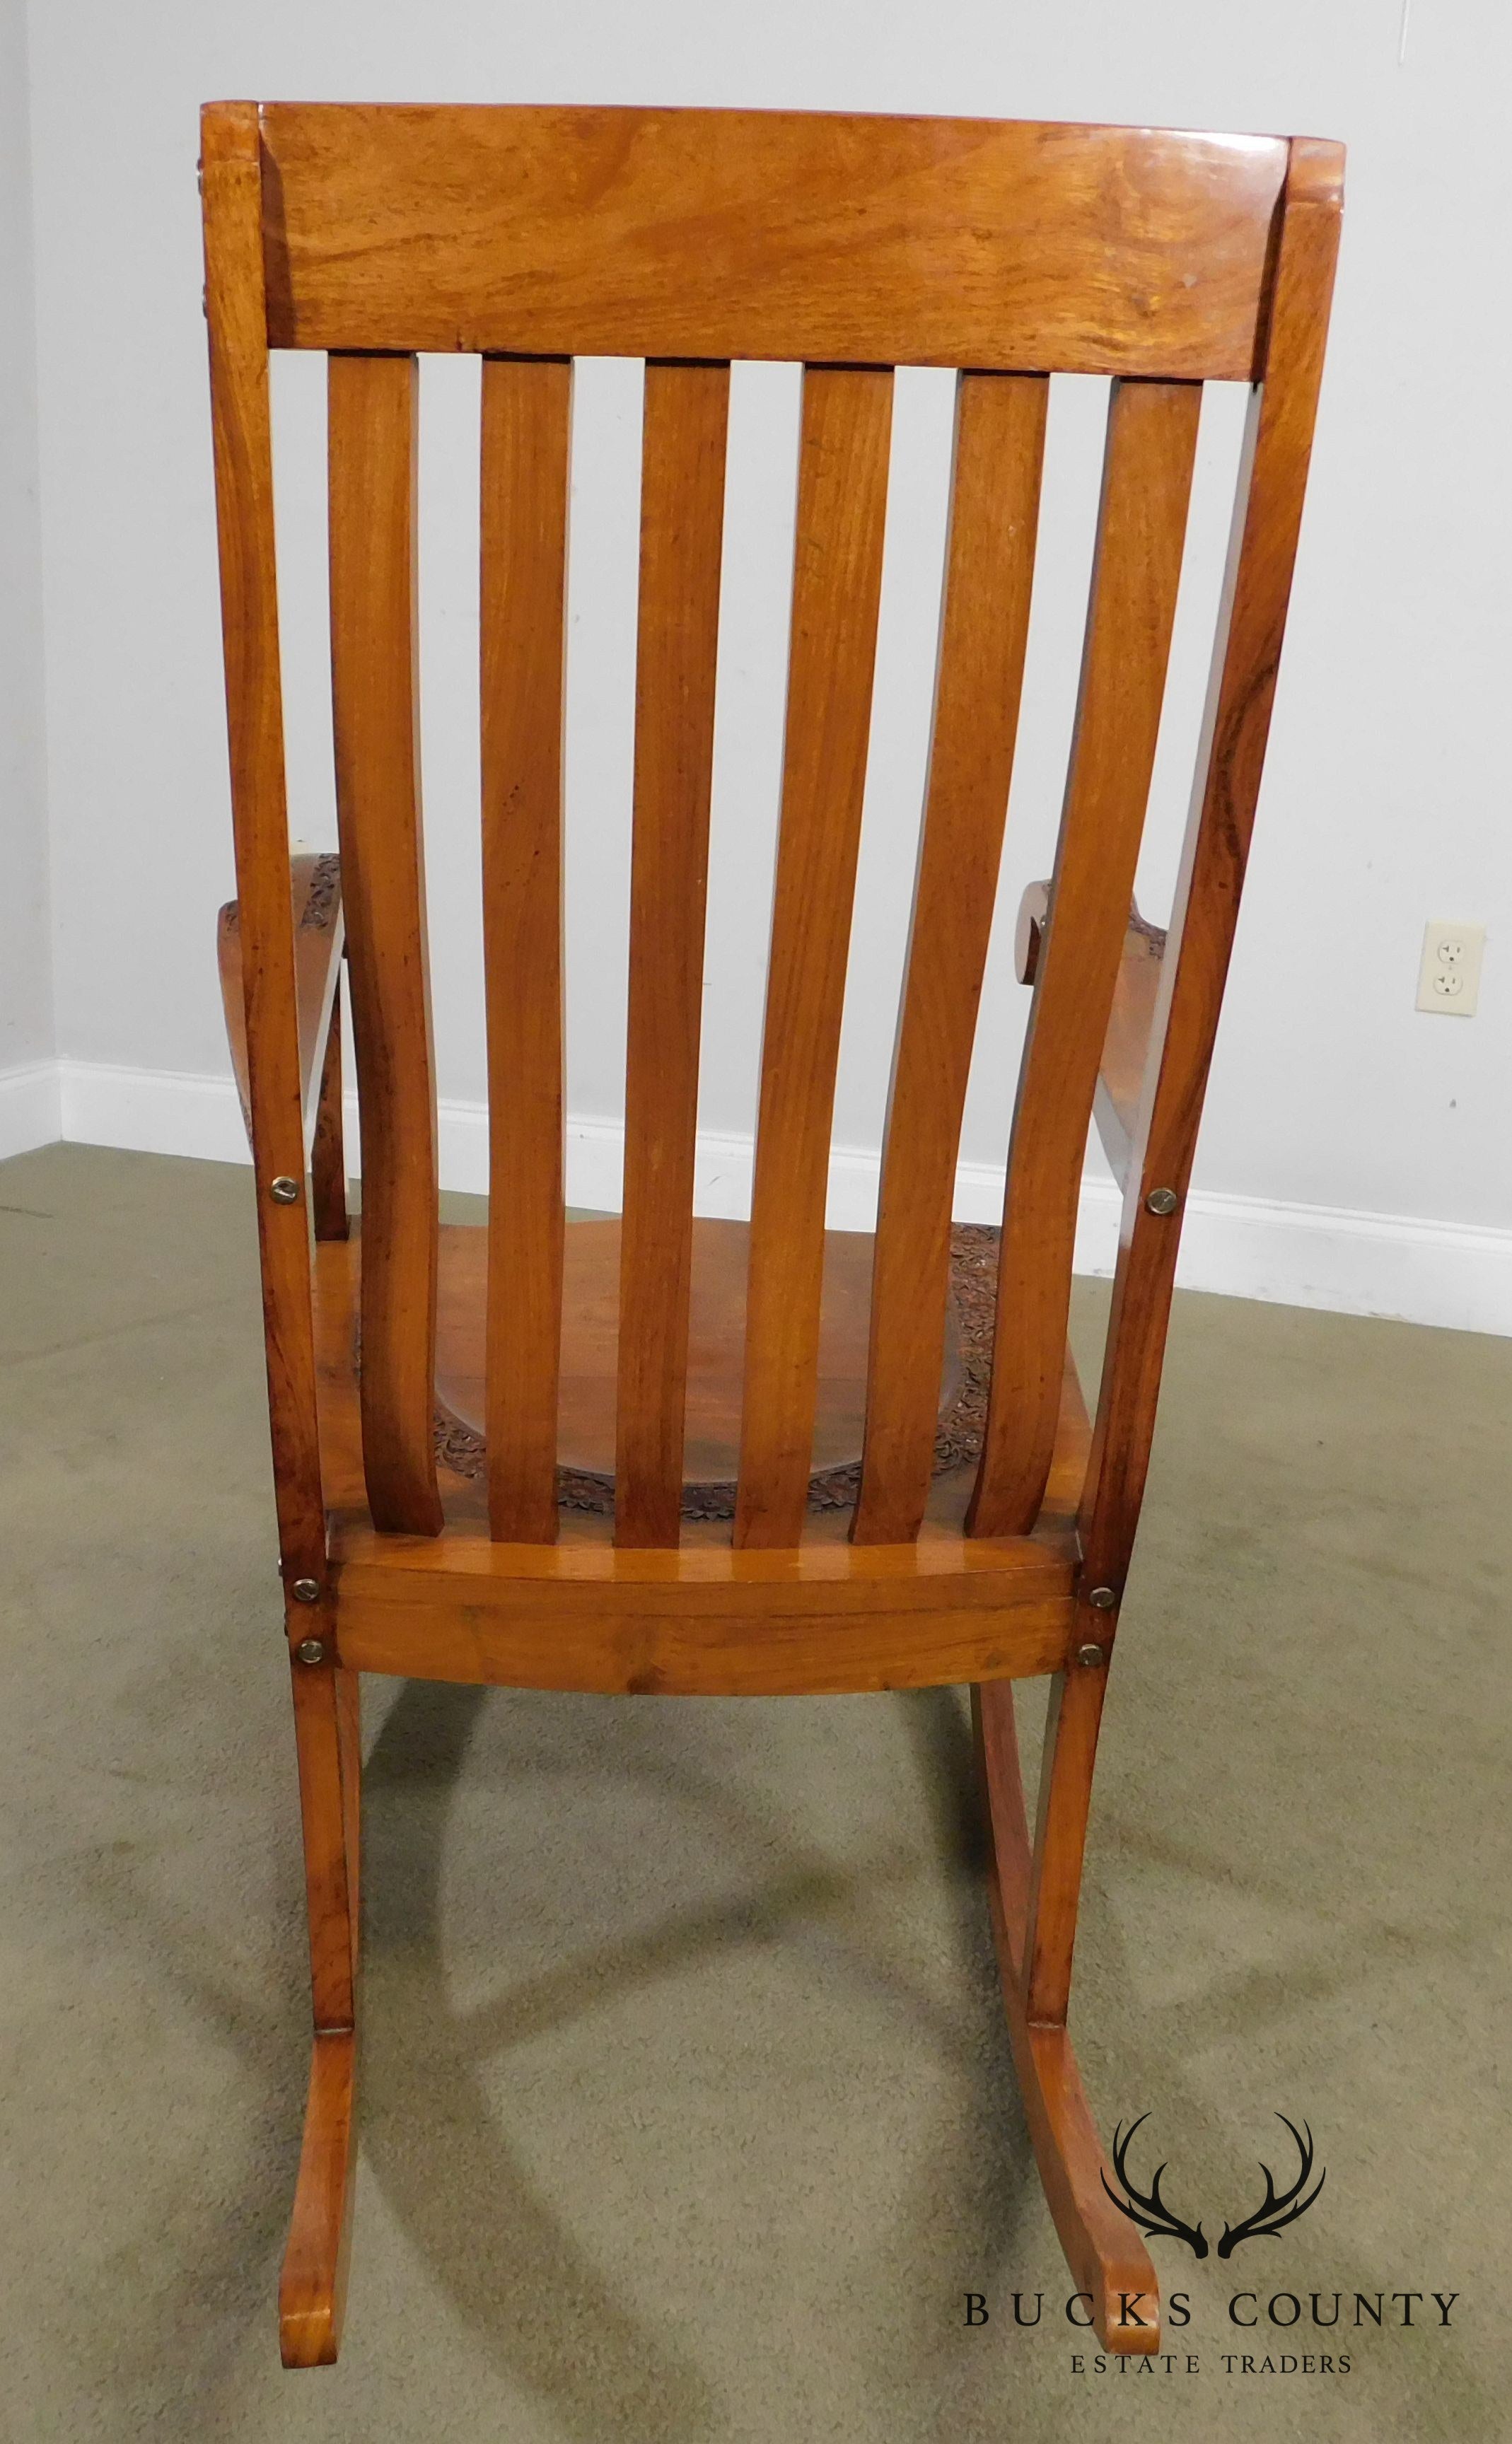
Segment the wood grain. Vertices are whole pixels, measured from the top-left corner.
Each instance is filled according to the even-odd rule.
[[[738,1451],[740,1373],[744,1349],[745,1226],[699,1217],[694,1224],[685,1475],[732,1477]],[[617,1222],[570,1222],[565,1237],[562,1392],[558,1451],[563,1466],[601,1467],[613,1484],[618,1261]],[[317,1379],[323,1477],[329,1509],[348,1524],[368,1519],[356,1381],[361,1221],[354,1216],[351,1240],[316,1248]],[[845,1253],[826,1268],[815,1455],[829,1465],[858,1450],[864,1400],[870,1246],[864,1234],[832,1234]],[[470,1226],[441,1226],[437,1357],[438,1395],[456,1415],[481,1426],[485,1404],[486,1233]],[[1072,1532],[1085,1479],[1090,1424],[1068,1347],[1057,1451],[1037,1535],[1053,1543]],[[970,1483],[961,1469],[935,1477],[923,1533],[958,1532]],[[486,1485],[476,1477],[437,1463],[448,1519],[473,1527],[486,1515]],[[604,1539],[607,1518],[565,1508],[559,1526],[563,1544]],[[949,1330],[941,1384],[942,1411],[953,1401],[961,1384],[961,1341]],[[804,1540],[844,1538],[844,1512],[827,1509],[805,1520]],[[723,1540],[723,1522],[684,1528],[696,1541]]]
[[[1152,2268],[1102,2187],[1103,2157],[1065,2027],[1096,1741],[1142,1494],[1188,1176],[1249,842],[1300,520],[1339,220],[1339,148],[1311,140],[780,113],[213,106],[204,116],[208,313],[237,876],[236,954],[257,1183],[275,1481],[295,1702],[316,2031],[300,2180],[281,2293],[286,2359],[336,2355],[354,2164],[360,1671],[624,1693],[810,1693],[972,1682],[991,1837],[990,1895],[1015,2057],[1047,2201],[1099,2335],[1116,2352],[1154,2348]],[[562,1344],[593,1351],[601,1437],[612,1339],[618,1513],[551,1541],[561,1236],[561,690],[566,366],[489,364],[485,376],[484,763],[495,1245],[486,1332],[480,1268],[458,1311],[489,1434],[500,1435],[490,1535],[476,1487],[433,1458],[436,1184],[414,706],[414,348],[645,354],[647,363],[624,1218],[615,1298],[600,1285]],[[680,1545],[694,1248],[691,1218],[728,363],[732,355],[808,359],[792,716],[765,1055],[748,1350],[719,1358],[712,1394],[728,1444],[738,1372],[751,1396],[740,1545],[699,1527]],[[815,1282],[842,981],[887,431],[877,407],[896,361],[965,364],[931,770],[895,1069],[869,1338],[866,1487],[860,1542],[793,1515],[815,1397]],[[1045,375],[1114,373],[1102,512],[1071,773],[1049,891],[1022,915],[1021,972],[1034,978],[1008,1178],[995,1379],[977,1499],[963,1523],[963,1479],[936,1480],[920,1522],[948,1197],[1013,746]],[[283,760],[266,349],[331,346],[332,660],[366,1211],[318,1249],[312,1313],[309,1206],[272,1202],[271,1179],[303,1178],[318,1070],[315,1193],[323,1231],[340,1221],[339,1018],[310,1035],[295,951]],[[1258,377],[1171,942],[1159,958],[1129,914],[1205,378]],[[1062,1342],[1077,1176],[1094,1093],[1117,1155],[1127,1146],[1125,1213],[1095,1431]],[[1034,1839],[1025,1821],[1006,1679],[1056,1676]]]
[[[1057,1675],[1052,1684],[1043,1739],[1033,1861],[1025,1918],[1023,1974],[1030,2020],[1042,2024],[1064,2024],[1068,2010],[1074,1935],[1079,1899],[1090,1790],[1108,1676],[1106,1667],[1078,1666]],[[1079,1621],[1089,1639],[1096,1635],[1084,1613]]]
[[[1237,912],[1264,751],[1305,489],[1338,234],[1340,148],[1305,139],[1293,146],[1263,380],[1251,404],[1191,815],[1150,1036],[1136,1135],[1130,1153],[1122,1229],[1097,1409],[1079,1527],[1083,1554],[1071,1654],[1095,1643],[1103,1660],[1060,1678],[1051,1701],[1028,1921],[1029,2016],[1064,2031],[1097,1739],[1119,1607],[1148,1469],[1181,1214]],[[1178,1200],[1171,1213],[1150,1213],[1152,1189],[1171,1188]]]
[[[329,1027],[338,1004],[341,959],[344,949],[344,922],[338,872],[333,896],[312,922],[312,894],[324,897],[324,878],[339,861],[309,853],[289,858],[302,1107],[305,1139],[311,1141],[317,1115],[318,1083],[323,1083]],[[217,922],[217,966],[232,1068],[249,1143],[251,1131],[245,987],[239,902],[233,900],[220,907]]]
[[[742,1221],[695,1216],[692,1231],[682,1478],[685,1486],[734,1485],[739,1461],[750,1232]],[[617,1217],[573,1221],[564,1231],[560,1381],[553,1463],[614,1482],[621,1233]],[[867,1326],[874,1241],[866,1232],[826,1232],[823,1245],[823,1275],[813,1448],[815,1471],[845,1468],[859,1459],[866,1391]],[[436,1390],[447,1410],[468,1427],[487,1434],[484,1317],[489,1234],[464,1225],[440,1231]],[[952,1316],[936,1381],[936,1410],[952,1402],[962,1383],[960,1338]]]
[[[226,104],[207,113],[202,123],[202,183],[208,329],[230,784],[269,1409],[280,1553],[286,1576],[323,1580],[325,1537],[317,1420],[307,1208],[275,1203],[269,1190],[275,1176],[304,1177],[304,1142],[283,732],[265,299],[259,225],[258,115],[253,104]]]
[[[396,1531],[433,1533],[441,1524],[433,1447],[437,1157],[419,803],[415,578],[416,367],[412,358],[332,355],[329,366],[329,491],[332,686],[337,792],[360,1112],[365,1231],[361,1379],[364,1455],[375,1523]]]
[[[1094,1102],[1094,1115],[1107,1161],[1121,1188],[1126,1182],[1131,1143],[1136,1130],[1166,941],[1165,930],[1144,920],[1135,906],[1131,913],[1116,977],[1109,1021],[1100,1060]],[[1033,984],[1048,914],[1049,882],[1035,882],[1025,889],[1019,911],[1015,946],[1015,971],[1021,983]]]
[[[1116,383],[1112,394],[1085,651],[1046,931],[1041,944],[1010,1143],[1001,1254],[993,1377],[971,1525],[984,1534],[1023,1533],[1039,1511],[1053,1447],[1081,1170],[1094,1096],[1130,904],[1158,733],[1184,542],[1201,395],[1193,385]]]
[[[1048,916],[1050,884],[1047,880],[1029,883],[1023,894],[1016,921],[1014,957],[1015,973],[1020,984],[1032,985],[1036,979],[1039,958]]]
[[[279,2299],[282,2356],[286,2366],[328,2364],[337,2358],[345,2296],[356,2150],[353,2126],[360,1888],[360,1733],[357,1675],[335,1665],[330,1602],[313,1608],[289,1600],[291,1645],[312,1633],[325,1644],[325,1659],[313,1665],[291,1654],[290,1664],[303,1830],[314,2027],[311,2070],[296,2196],[281,2275]]]
[[[1248,380],[1253,372],[1272,221],[1287,160],[1282,139],[1042,123],[773,111],[267,104],[262,115],[270,338],[279,346],[755,359]]]
[[[679,1533],[697,1092],[729,368],[724,364],[647,364],[645,382],[631,910],[617,1480],[616,1538],[628,1547],[675,1544]]]
[[[329,1009],[311,1149],[311,1193],[314,1231],[317,1241],[345,1240],[349,1232],[343,1109],[342,1027],[339,982]]]
[[[1164,930],[1146,923],[1135,910],[1132,913],[1118,966],[1095,1098],[1094,1114],[1105,1155],[1120,1188],[1126,1184],[1131,1145],[1136,1131],[1166,940]]]
[[[483,872],[489,1090],[489,1210],[487,1426],[491,1531],[506,1542],[549,1542],[557,1535],[557,1416],[562,1285],[563,1175],[562,811],[566,551],[572,370],[566,361],[489,361],[483,369],[481,605]]]
[[[1146,1201],[1154,1187],[1169,1186],[1185,1198],[1237,916],[1269,727],[1306,485],[1339,231],[1342,148],[1316,139],[1298,139],[1293,148],[1279,250],[1263,380],[1252,398],[1194,792],[1152,1030],[1151,1064],[1130,1169],[1082,1525],[1088,1583],[1122,1587],[1144,1490],[1177,1252],[1180,1214],[1152,1216]]]
[[[346,1909],[355,1997],[360,1966],[362,1738],[360,1674],[338,1667],[335,1674],[335,1700],[337,1723],[337,1759],[341,1780],[341,1810],[345,1858]]]
[[[317,2032],[313,2044],[303,2142],[293,2212],[282,2267],[279,2292],[281,2357],[286,2367],[306,2367],[333,2364],[338,2357],[346,2296],[357,2153],[355,2131],[356,2037],[348,2030]]]
[[[507,1546],[456,1528],[438,1540],[380,1538],[357,1526],[337,1536],[341,1662],[350,1668],[474,1681],[635,1694],[811,1694],[924,1685],[1053,1671],[1065,1657],[1073,1565],[1068,1555],[1027,1538],[995,1546],[944,1533],[911,1546],[857,1548],[834,1543],[781,1553],[710,1546],[638,1550],[586,1544]]]
[[[348,2028],[355,2025],[354,1935],[356,1920],[356,1881],[348,1859],[347,1777],[344,1773],[336,1668],[328,1646],[329,1613],[291,1602],[288,1609],[306,1635],[327,1633],[327,1658],[312,1665],[290,1656],[310,1936],[313,2014],[317,2028]]]
[[[1105,2349],[1126,2353],[1154,2353],[1160,2343],[1160,2294],[1154,2266],[1134,2229],[1111,2200],[1114,2182],[1064,2025],[1039,2019],[1026,1992],[1027,1924],[1034,1870],[1018,1755],[1011,1683],[998,1680],[972,1691],[973,1722],[986,1820],[989,1901],[1006,2018],[1031,2138],[1051,2213],[1076,2284],[1088,2299],[1094,2328]]]
[[[865,782],[883,552],[893,397],[892,372],[807,367],[803,376],[784,775],[754,1163],[743,1423],[735,1543],[752,1547],[798,1542],[811,1472],[831,1127]]]
[[[931,1466],[941,1338],[945,1327],[952,1207],[961,1126],[997,886],[1026,645],[1048,391],[1044,378],[962,375],[957,391],[952,491],[930,767],[903,995],[885,1130],[874,1282],[865,1461],[854,1531],[858,1542],[892,1542],[913,1537],[924,1513]]]

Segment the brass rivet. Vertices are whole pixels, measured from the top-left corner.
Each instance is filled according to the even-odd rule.
[[[1098,1644],[1088,1642],[1077,1648],[1076,1661],[1084,1668],[1097,1668],[1105,1661],[1105,1650]]]
[[[292,1583],[291,1593],[295,1600],[303,1603],[313,1603],[319,1600],[320,1588],[316,1581],[309,1578],[299,1578]]]
[[[1114,1608],[1117,1601],[1116,1591],[1111,1587],[1099,1584],[1089,1591],[1086,1599],[1089,1604],[1099,1610],[1108,1610]]]
[[[299,1659],[309,1666],[323,1662],[325,1651],[323,1640],[312,1638],[302,1640],[297,1649]]]
[[[1168,1216],[1175,1211],[1179,1201],[1177,1192],[1168,1187],[1161,1187],[1151,1192],[1146,1200],[1147,1211],[1157,1216]]]
[[[292,1177],[286,1176],[278,1176],[271,1180],[269,1193],[273,1200],[282,1204],[291,1205],[298,1201],[300,1193],[298,1182]]]

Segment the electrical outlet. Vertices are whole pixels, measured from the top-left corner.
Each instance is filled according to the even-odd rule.
[[[1469,1017],[1475,1015],[1485,931],[1481,925],[1432,919],[1426,928],[1416,1004],[1419,1010]]]

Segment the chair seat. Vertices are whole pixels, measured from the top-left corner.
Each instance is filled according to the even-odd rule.
[[[362,1479],[360,1402],[360,1236],[316,1245],[322,1470],[342,1660],[351,1669],[523,1687],[691,1694],[817,1694],[933,1685],[1058,1670],[1072,1628],[1076,1512],[1089,1449],[1086,1413],[1068,1354],[1054,1472],[1035,1536],[996,1540],[965,1536],[991,1335],[998,1232],[968,1229],[955,1232],[950,1344],[942,1372],[943,1419],[926,1515],[916,1539],[898,1546],[850,1542],[857,1464],[816,1474],[796,1549],[733,1549],[731,1483],[688,1481],[676,1549],[616,1546],[611,1471],[559,1470],[559,1537],[553,1545],[495,1544],[488,1534],[486,1453],[474,1424],[485,1311],[487,1233],[475,1228],[440,1230],[436,1450],[444,1525],[435,1537],[374,1531]],[[565,1457],[611,1462],[618,1225],[572,1224],[566,1234],[560,1448]],[[689,1405],[693,1463],[734,1468],[743,1336],[745,1225],[714,1222],[695,1226]],[[819,1457],[858,1453],[872,1239],[838,1232],[826,1249]]]
[[[563,1533],[606,1535],[613,1511],[619,1221],[613,1218],[569,1223],[565,1233],[559,1453],[564,1502]],[[694,1222],[685,1483],[685,1539],[727,1541],[738,1460],[748,1226],[743,1222],[699,1219]],[[442,1226],[439,1231],[436,1424],[439,1483],[447,1518],[468,1526],[487,1514],[484,1373],[488,1232],[477,1226]],[[811,1512],[804,1536],[844,1535],[862,1446],[873,1240],[868,1232],[826,1232]],[[360,1220],[354,1216],[348,1240],[319,1242],[314,1252],[323,1479],[327,1509],[349,1525],[366,1518],[360,1412]],[[963,1260],[963,1243],[980,1241],[995,1256],[996,1232],[958,1231],[940,1386],[940,1456],[925,1528],[957,1532],[970,1489],[980,1423],[977,1396],[990,1359],[992,1315]],[[1068,1349],[1056,1451],[1045,1503],[1047,1524],[1073,1514],[1085,1469],[1089,1432],[1085,1407]],[[979,1268],[979,1279],[990,1283],[991,1263]]]
[[[693,1224],[684,1487],[689,1493],[733,1492],[738,1468],[749,1231],[746,1222],[699,1218]],[[612,1501],[616,1451],[615,1411],[620,1271],[620,1221],[615,1217],[572,1223],[565,1232],[562,1362],[559,1405],[559,1466],[599,1483]],[[816,1476],[853,1467],[861,1455],[874,1241],[870,1233],[826,1232],[813,1468]],[[486,1231],[465,1228],[442,1232],[436,1388],[443,1407],[481,1444],[485,1409],[484,1335],[488,1254]],[[960,1393],[963,1377],[959,1328],[952,1302],[942,1371],[940,1408],[947,1414]]]

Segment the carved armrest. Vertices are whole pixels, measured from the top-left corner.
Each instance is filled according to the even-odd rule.
[[[1101,1055],[1094,1102],[1094,1116],[1108,1161],[1121,1187],[1125,1182],[1148,1053],[1167,937],[1165,930],[1151,924],[1134,908],[1131,912],[1116,981],[1109,1024]],[[1033,984],[1048,918],[1049,884],[1043,881],[1028,885],[1020,905],[1015,944],[1015,971],[1021,983]]]
[[[339,857],[331,854],[295,856],[291,861],[302,1097],[307,1145],[314,1129],[344,937]],[[249,1102],[238,902],[232,900],[220,908],[217,926],[218,968],[230,1053],[244,1120],[250,1137]]]

